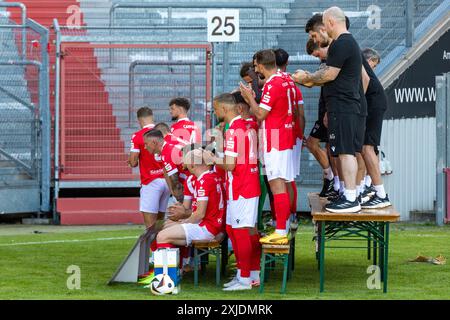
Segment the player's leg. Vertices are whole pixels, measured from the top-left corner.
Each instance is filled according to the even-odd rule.
[[[362,153],[356,153],[357,164],[358,166],[356,179],[355,183],[356,185],[357,197],[361,196],[360,195],[364,190],[365,189],[360,190],[364,187],[364,178],[366,174],[366,166],[363,158],[361,154]]]
[[[187,242],[185,230],[182,224],[175,224],[170,227],[159,232],[157,236],[157,244],[158,248],[168,247],[181,246],[186,246]]]
[[[143,215],[145,225],[147,229],[153,227],[157,221],[159,209],[159,189],[158,185],[153,181],[147,185],[142,185],[140,192],[140,211]]]
[[[383,110],[369,115],[366,122],[366,135],[364,139],[363,156],[366,163],[367,171],[370,176],[376,192],[374,196],[370,200],[363,204],[362,208],[383,208],[389,206],[390,202],[388,196],[385,191],[381,176],[379,165],[379,159],[377,153],[377,146],[380,144],[383,118]]]

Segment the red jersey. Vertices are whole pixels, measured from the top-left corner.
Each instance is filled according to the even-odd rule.
[[[197,179],[194,175],[190,175],[184,182],[184,192],[183,190],[185,200],[191,200],[192,202],[191,207],[192,205],[192,212],[196,211],[197,207],[197,200],[195,194],[195,183]]]
[[[283,75],[289,83],[292,89],[291,89],[293,94],[292,107],[293,110],[297,110],[297,112],[300,112],[300,108],[303,108],[303,103],[304,105],[303,97],[300,88],[297,86],[295,84],[291,77],[288,73],[282,72]],[[297,117],[293,113],[293,124],[294,140],[298,138],[298,139],[302,140],[303,138],[303,133],[301,129],[300,124]]]
[[[273,148],[280,151],[292,149],[295,143],[293,128],[293,106],[295,90],[285,76],[281,72],[277,72],[268,79],[264,86],[261,101],[259,106],[269,112],[265,120],[263,120],[261,125],[263,132],[263,148],[264,152],[270,152]]]
[[[205,226],[209,232],[215,236],[219,233],[224,231],[225,223],[225,206],[223,190],[220,177],[214,171],[207,171],[200,175],[195,182],[195,194],[197,201],[208,201],[206,212],[204,218],[200,221],[199,226]]]
[[[225,132],[224,151],[225,156],[236,157],[236,164],[234,170],[227,172],[227,200],[238,200],[240,196],[247,199],[257,197],[261,194],[259,176],[257,146],[256,134],[247,128],[247,121],[238,116],[231,121],[229,129]]]
[[[182,148],[180,145],[176,145],[164,142],[161,152],[161,161],[163,162],[165,171],[169,177],[177,173],[178,173],[180,182],[183,182],[191,174],[187,170],[183,168],[182,157]]]
[[[138,131],[134,133],[131,139],[131,145],[130,152],[139,153],[139,165],[141,184],[143,185],[147,185],[157,178],[163,178],[163,167],[160,161],[155,158],[155,155],[151,154],[146,150],[143,135],[150,130],[153,129],[154,125],[149,125]]]
[[[202,139],[200,130],[193,121],[191,121],[187,118],[180,119],[171,126],[171,132],[174,138],[171,143],[178,143],[177,138],[182,139],[180,140],[188,141],[188,143],[201,143]]]

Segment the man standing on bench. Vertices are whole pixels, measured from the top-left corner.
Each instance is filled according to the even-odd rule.
[[[361,94],[362,72],[368,77],[362,65],[361,52],[358,44],[348,31],[346,25],[346,18],[343,11],[337,7],[331,7],[324,12],[323,20],[327,33],[334,40],[329,47],[326,67],[312,74],[302,70],[297,71],[293,76],[295,81],[302,84],[324,85],[324,94],[327,106],[327,115],[330,147],[333,156],[338,156],[345,187],[344,196],[325,206],[327,211],[338,213],[353,212],[359,212],[361,208],[356,192],[356,178],[358,167],[356,153],[361,153],[364,137],[365,117],[361,116],[363,112],[361,105]]]

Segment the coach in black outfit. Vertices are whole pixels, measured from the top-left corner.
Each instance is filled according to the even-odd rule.
[[[361,51],[356,41],[346,28],[346,20],[344,12],[339,7],[331,7],[324,12],[323,20],[327,33],[333,40],[328,51],[327,66],[312,74],[302,70],[297,71],[292,77],[297,83],[309,85],[323,85],[324,96],[328,113],[328,127],[330,148],[332,155],[338,156],[346,189],[343,197],[325,207],[328,212],[359,212],[361,207],[356,195],[356,176],[358,167],[356,157],[356,153],[362,152],[365,126],[365,111],[360,102],[363,93],[361,84],[363,72]]]

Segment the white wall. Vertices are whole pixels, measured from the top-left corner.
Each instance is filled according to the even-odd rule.
[[[433,210],[433,203],[436,198],[436,122],[436,118],[420,118],[416,119],[385,120],[383,123],[383,129],[381,143],[381,148],[390,162],[393,170],[393,174],[383,177],[386,190],[394,207],[400,212],[402,221],[409,220],[410,211],[415,210]]]

